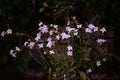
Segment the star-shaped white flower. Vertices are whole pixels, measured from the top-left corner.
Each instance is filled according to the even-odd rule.
[[[19,52],[20,50],[20,49],[17,45],[15,49],[15,50]]]
[[[87,73],[91,73],[92,71],[92,69],[90,67],[88,70],[87,68]]]
[[[103,33],[106,32],[106,29],[104,27],[101,29],[99,30]]]
[[[101,45],[103,43],[107,41],[104,39],[98,39],[97,42],[98,43]]]
[[[85,28],[85,32],[88,33],[92,33],[92,30],[89,28]]]
[[[89,23],[88,28],[93,29],[96,27],[92,24],[90,24]]]
[[[12,57],[16,57],[16,54],[14,50],[10,50],[10,54]]]
[[[59,40],[60,39],[60,35],[56,35],[56,40]]]
[[[70,35],[63,32],[62,34],[61,32],[62,39],[66,39],[70,38]]]
[[[56,53],[52,50],[49,51],[49,52],[51,55]]]
[[[30,42],[28,46],[30,49],[34,49],[33,48],[35,44],[35,42]]]
[[[70,46],[67,46],[68,51],[73,50],[72,46],[68,45]]]
[[[38,45],[39,48],[43,48],[43,43],[39,44]]]
[[[81,24],[77,25],[78,30],[80,28],[82,28],[82,24]]]
[[[12,34],[12,30],[10,29],[9,28],[6,32],[8,33],[6,34]]]
[[[72,56],[72,51],[68,51],[67,54],[68,56]]]
[[[4,37],[6,33],[5,31],[2,31],[1,34],[2,37]]]
[[[96,62],[97,67],[101,66],[101,62],[99,61]]]

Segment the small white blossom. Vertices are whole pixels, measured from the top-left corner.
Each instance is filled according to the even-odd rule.
[[[41,30],[42,33],[47,33],[48,31],[48,27],[45,25],[41,26],[40,26],[38,30]]]
[[[68,56],[72,56],[72,51],[68,51],[67,54]]]
[[[95,32],[98,31],[98,27],[94,27],[93,31]]]
[[[76,28],[74,31],[74,36],[77,36],[78,34],[78,30]]]
[[[9,28],[6,32],[8,33],[6,34],[12,34],[12,30],[10,29]]]
[[[107,41],[104,39],[98,39],[97,42],[98,43],[101,45],[103,43]]]
[[[101,29],[99,30],[103,33],[106,32],[106,29],[104,27]]]
[[[50,54],[54,54],[56,53],[52,50],[50,50],[49,52]]]
[[[68,45],[70,46],[67,46],[68,51],[73,50],[72,46]]]
[[[87,73],[91,73],[92,71],[92,69],[90,67],[88,70],[87,68]]]
[[[29,49],[33,49],[33,48],[35,44],[35,42],[30,42],[28,46],[29,47],[31,48]]]
[[[64,74],[64,80],[66,80],[66,74]]]
[[[88,33],[92,33],[92,30],[89,28],[85,28],[85,32]]]
[[[2,37],[4,37],[6,33],[5,31],[2,31],[1,34]]]
[[[81,24],[77,25],[78,30],[80,28],[82,28],[82,24]]]
[[[58,25],[54,25],[52,26],[56,29],[58,29]]]
[[[24,45],[25,47],[28,43],[26,40],[24,43]]]
[[[89,23],[88,28],[93,29],[96,27],[92,24],[90,24]]]
[[[39,48],[43,48],[43,43],[39,44],[38,45]]]
[[[15,50],[19,52],[20,50],[20,48],[16,46]]]
[[[50,37],[48,37],[47,41],[52,41],[52,38]]]
[[[44,51],[44,54],[46,54],[46,51]]]
[[[39,26],[43,25],[43,22],[41,22],[40,21]]]
[[[101,66],[101,62],[99,61],[96,62],[97,67]]]
[[[56,35],[56,40],[59,40],[60,39],[60,35]]]
[[[49,35],[52,35],[54,31],[52,30],[50,30],[49,33]]]
[[[12,57],[16,57],[16,54],[14,50],[10,50],[10,54]]]
[[[70,20],[68,20],[67,25],[70,25]]]
[[[45,46],[50,48],[54,45],[54,41],[48,41],[47,45]]]
[[[70,38],[70,35],[63,32],[62,34],[61,32],[62,39],[66,39]]]
[[[40,40],[41,36],[36,36],[35,40],[38,41]]]
[[[72,28],[68,26],[66,27],[66,31],[68,31],[68,33],[72,33],[70,32],[76,29],[74,28]]]

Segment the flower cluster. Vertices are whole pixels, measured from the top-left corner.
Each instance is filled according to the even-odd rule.
[[[44,51],[39,51],[44,55],[48,56],[48,55],[53,57],[51,58],[50,59],[54,58],[52,59],[55,59],[53,61],[51,64],[55,65],[54,64],[53,62],[63,61],[65,61],[65,60],[69,62],[70,60],[72,64],[74,60],[75,62],[74,58],[72,58],[76,52],[73,51],[75,51],[74,49],[74,45],[77,44],[78,46],[82,46],[78,44],[74,41],[74,38],[79,38],[84,40],[86,40],[82,38],[84,37],[88,37],[88,35],[95,34],[99,33],[103,35],[106,31],[106,30],[104,27],[100,28],[93,25],[94,24],[89,24],[86,26],[81,25],[83,24],[76,24],[75,26],[71,26],[69,21],[67,25],[65,26],[67,27],[61,27],[55,24],[46,25],[41,22],[38,24],[39,27],[35,37],[31,39],[30,37],[27,42],[26,40],[23,45],[25,46],[23,47],[27,47],[31,50],[33,50],[37,48],[38,50],[42,50]],[[10,54],[12,57],[16,57],[16,53],[21,51],[22,50],[18,47],[16,47],[15,50],[10,50]],[[99,36],[98,35],[95,39],[98,39],[94,41],[96,41],[96,44],[101,45],[107,41],[104,39],[99,38]],[[9,30],[3,31],[1,32],[1,36],[3,37],[7,34],[12,34],[12,30],[11,29],[7,29]],[[90,73],[94,70],[90,67],[87,67],[87,71],[85,72]],[[61,50],[55,49],[57,48],[61,48],[56,46],[61,46],[60,43],[67,43],[62,45],[64,45]],[[96,62],[96,66],[99,67],[101,66],[101,61],[99,60],[97,61]],[[66,73],[64,71],[64,78],[66,77]],[[81,37],[81,36],[83,33],[86,34]],[[95,40],[93,39],[91,40],[94,42],[93,40]],[[58,63],[61,64],[61,63],[62,62]],[[87,36],[85,35],[88,34]],[[82,49],[84,48],[79,48]],[[88,52],[84,53],[85,54]],[[66,59],[71,59],[69,60]],[[47,65],[48,67],[48,62]],[[77,49],[79,49],[78,47]],[[60,64],[59,66],[61,66]],[[42,57],[41,58],[42,60]]]

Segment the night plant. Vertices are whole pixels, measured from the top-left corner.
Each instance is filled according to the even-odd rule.
[[[10,55],[14,58],[18,58],[17,57],[22,50],[22,49],[26,49],[29,50],[29,54],[47,71],[48,75],[48,80],[85,80],[89,79],[86,75],[86,74],[90,74],[93,70],[94,72],[94,66],[98,66],[97,67],[101,66],[103,60],[104,62],[105,60],[105,58],[100,55],[99,54],[98,49],[103,45],[106,40],[102,38],[102,37],[106,31],[107,30],[103,27],[97,27],[92,24],[86,24],[84,25],[77,22],[72,21],[68,20],[68,22],[64,27],[54,24],[49,24],[47,25],[42,22],[41,21],[38,25],[39,27],[35,37],[31,37],[30,35],[22,33],[15,33],[9,28],[8,30],[4,31],[1,32],[1,36],[4,37],[7,35],[14,35],[12,34],[19,36],[27,36],[28,38],[28,40],[23,43],[25,44],[21,44],[22,46],[23,47],[16,46],[15,49],[11,49],[10,51]]]

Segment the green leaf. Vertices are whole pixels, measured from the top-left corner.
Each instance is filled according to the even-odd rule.
[[[80,72],[80,76],[82,80],[86,80],[86,74],[84,72]]]

